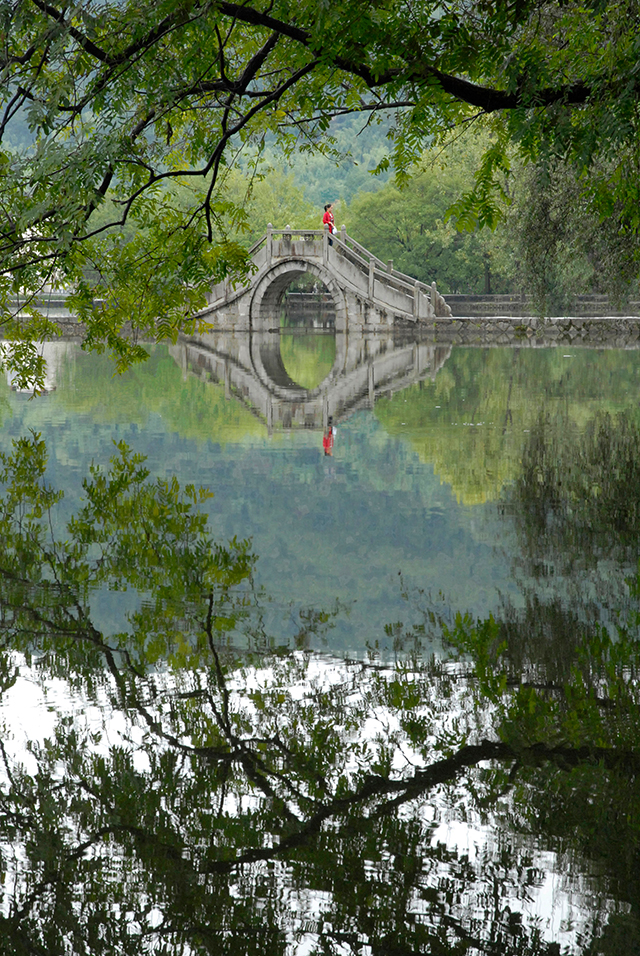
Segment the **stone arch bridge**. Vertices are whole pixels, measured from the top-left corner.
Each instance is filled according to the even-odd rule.
[[[328,226],[323,230],[275,230],[269,225],[266,234],[250,249],[254,270],[246,285],[234,287],[226,280],[213,286],[207,305],[198,315],[216,329],[239,331],[263,332],[279,328],[282,299],[286,289],[293,281],[306,274],[314,276],[326,289],[334,303],[336,332],[367,332],[387,330],[399,325],[417,325],[439,317],[449,317],[451,311],[434,283],[428,286],[394,269],[392,260],[384,264],[348,235],[344,226],[339,234],[329,235]]]

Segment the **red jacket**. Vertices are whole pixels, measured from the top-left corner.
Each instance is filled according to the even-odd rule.
[[[322,442],[325,455],[326,454],[331,454],[333,449],[334,441],[333,429],[329,429],[324,433]]]

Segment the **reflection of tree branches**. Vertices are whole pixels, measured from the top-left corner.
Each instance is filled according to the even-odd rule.
[[[109,481],[98,471],[85,490],[103,525],[88,507],[70,526],[76,536],[53,551],[7,508],[1,515],[10,545],[22,545],[35,578],[40,558],[56,561],[56,585],[16,575],[11,566],[0,580],[0,599],[9,611],[6,632],[16,651],[44,648],[39,677],[62,673],[82,691],[82,704],[104,706],[104,689],[125,729],[116,741],[100,745],[62,713],[52,739],[31,746],[38,773],[19,770],[5,749],[6,784],[0,789],[0,828],[24,852],[9,924],[0,915],[0,932],[24,936],[33,952],[45,951],[40,926],[54,925],[61,949],[82,952],[94,923],[108,927],[112,944],[121,928],[112,911],[112,893],[120,894],[124,928],[157,901],[164,915],[157,936],[169,953],[173,943],[224,954],[224,934],[255,934],[255,954],[285,951],[263,942],[258,930],[271,920],[282,940],[296,887],[324,901],[334,939],[366,939],[373,953],[431,952],[439,939],[444,954],[462,941],[484,953],[535,953],[535,931],[507,915],[512,890],[499,868],[516,861],[514,884],[536,885],[536,867],[520,868],[517,848],[489,848],[479,864],[433,838],[435,820],[449,812],[497,814],[499,800],[527,809],[548,780],[569,780],[588,791],[598,776],[634,787],[640,768],[637,691],[630,678],[638,668],[631,641],[585,646],[586,666],[573,668],[571,684],[520,672],[505,655],[499,623],[456,619],[460,634],[448,635],[457,652],[452,663],[423,658],[418,646],[443,619],[429,606],[426,625],[404,643],[399,629],[396,661],[336,662],[308,652],[306,636],[323,618],[309,610],[301,615],[300,648],[271,647],[259,606],[254,655],[230,654],[228,641],[251,592],[243,591],[236,616],[229,612],[235,585],[246,581],[251,567],[242,548],[218,557],[181,496],[149,481],[125,452]],[[108,638],[92,623],[87,582],[140,588],[145,608],[130,617],[131,631]],[[450,900],[475,895],[485,901],[475,914]],[[100,544],[100,574],[96,577],[87,544]],[[414,759],[411,771],[392,759],[401,751]],[[145,492],[128,501],[132,474]],[[408,924],[423,928],[424,936],[412,939]],[[42,487],[35,483],[33,497],[41,501]],[[135,565],[147,557],[158,566]],[[433,807],[433,823],[422,811]]]
[[[294,832],[285,832],[275,846],[239,848],[230,847],[228,852],[216,852],[212,843],[205,857],[195,858],[184,852],[185,844],[165,840],[152,829],[126,822],[118,822],[119,805],[106,800],[100,786],[93,787],[81,780],[80,787],[98,802],[112,820],[96,829],[83,840],[68,849],[46,875],[34,885],[13,918],[18,925],[57,881],[67,879],[69,867],[82,861],[90,850],[99,847],[106,837],[130,839],[143,861],[165,859],[171,863],[176,877],[185,885],[197,886],[205,876],[214,875],[227,878],[258,862],[279,859],[295,859],[295,854],[304,849],[314,847],[326,823],[333,821],[332,842],[338,855],[342,846],[374,832],[382,819],[394,819],[400,806],[409,801],[415,801],[435,788],[455,782],[461,773],[486,761],[502,761],[513,764],[515,750],[504,743],[484,741],[476,746],[464,748],[405,781],[394,781],[370,775],[350,794],[330,801],[299,824]],[[581,766],[585,760],[601,765],[619,766],[618,761],[609,762],[610,755],[601,748],[585,749],[531,747],[517,754],[528,767],[548,762],[560,768]],[[468,925],[443,908],[438,917],[439,924],[458,939],[479,947],[478,951],[489,953],[512,952],[489,944]],[[495,911],[491,921],[497,927],[504,911],[503,890],[501,885],[495,897]],[[347,940],[349,935],[334,926],[334,931],[328,930],[328,938]],[[476,875],[468,867],[463,881],[472,882]],[[638,754],[632,754],[630,767],[638,768]],[[454,852],[448,854],[450,864],[458,862]],[[441,849],[436,858],[442,863],[446,857]],[[390,928],[389,945],[397,931]],[[184,925],[190,925],[191,917],[187,915]],[[409,905],[410,897],[408,893],[404,905]],[[418,866],[414,878],[422,871]],[[171,834],[172,841],[179,835]]]
[[[509,502],[522,530],[531,543],[551,543],[559,550],[561,546],[571,555],[578,549],[590,562],[600,554],[623,553],[635,547],[640,536],[640,467],[636,453],[640,437],[639,425],[626,414],[613,417],[606,413],[595,416],[580,434],[562,418],[552,421],[543,414],[530,433],[523,455],[523,469]]]

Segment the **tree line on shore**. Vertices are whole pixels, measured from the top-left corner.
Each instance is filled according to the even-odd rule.
[[[613,210],[608,216],[582,195],[582,183],[569,164],[558,159],[545,165],[513,163],[508,175],[503,176],[500,220],[496,219],[494,229],[481,227],[476,216],[461,215],[458,199],[471,189],[483,151],[488,147],[486,137],[472,135],[445,147],[426,149],[399,185],[386,169],[374,175],[375,163],[384,153],[388,124],[364,131],[368,133],[364,146],[357,143],[358,125],[352,118],[337,125],[336,141],[343,151],[341,162],[321,156],[293,156],[284,163],[275,150],[267,150],[261,175],[251,177],[238,168],[228,176],[228,196],[245,208],[246,218],[238,239],[248,247],[263,234],[269,221],[278,229],[286,226],[319,228],[324,201],[335,201],[336,224],[345,224],[349,233],[383,261],[393,260],[395,268],[428,284],[435,280],[442,293],[533,295],[543,311],[567,308],[576,294],[607,294],[618,304],[636,296],[638,290],[637,241],[624,228]]]

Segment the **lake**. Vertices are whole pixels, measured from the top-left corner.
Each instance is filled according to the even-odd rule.
[[[4,723],[1,851],[5,873],[0,931],[12,952],[337,954],[482,953],[640,953],[637,781],[640,468],[638,464],[640,350],[516,342],[504,347],[443,346],[410,340],[360,341],[324,332],[226,339],[214,336],[151,349],[149,362],[115,378],[108,358],[85,354],[71,340],[49,344],[47,391],[36,398],[0,384],[1,452],[14,456],[4,477],[1,708]],[[322,440],[330,419],[336,429],[327,455]],[[171,482],[194,487],[190,506]],[[65,491],[60,502],[46,497],[45,485]]]

